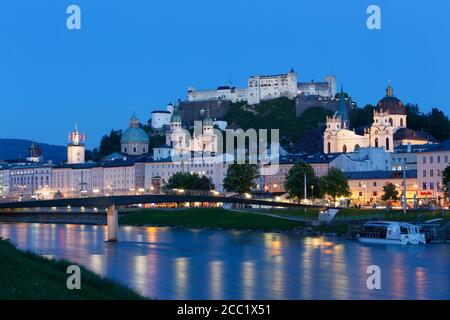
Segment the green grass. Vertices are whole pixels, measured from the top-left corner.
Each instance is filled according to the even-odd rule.
[[[270,231],[277,230],[288,231],[299,227],[303,227],[304,223],[300,222],[260,215],[255,213],[239,212],[216,208],[192,208],[190,209],[164,210],[156,209],[140,209],[122,214],[119,220],[119,224],[126,225],[148,225],[178,227],[195,228],[215,228],[245,230],[251,230]]]
[[[434,219],[437,218],[442,217],[445,219],[450,219],[450,212],[445,212],[441,217],[441,211],[412,210],[408,210],[405,215],[402,210],[393,210],[389,211],[373,209],[360,209],[346,208],[341,210],[336,217],[336,221],[345,221],[362,220],[375,219],[375,218],[387,220],[402,221],[411,221],[423,213],[425,216],[424,220]]]
[[[279,209],[275,208],[277,209],[270,209],[266,211],[265,212],[282,216],[289,216],[302,218],[310,220],[317,220],[318,215],[319,213],[319,209],[314,208],[310,208],[305,211],[304,209]]]
[[[62,260],[50,260],[29,252],[18,250],[13,244],[6,240],[0,238],[0,300],[32,300],[36,299],[57,300],[92,300],[115,299],[129,300],[132,299],[142,299],[143,297],[133,290],[108,279],[102,277],[82,267],[81,268],[81,290],[68,290],[66,284],[67,279],[70,275],[66,273],[67,267],[73,263]]]
[[[313,227],[313,230],[323,232],[328,234],[331,233],[335,233],[338,235],[343,235],[347,234],[348,230],[348,224],[332,224],[330,225],[322,225]]]
[[[387,211],[383,209],[366,209],[344,208],[339,211],[339,212],[334,221],[340,221],[340,222],[357,220],[380,219],[392,220],[411,221],[421,214],[425,214],[425,220],[441,217],[441,211],[412,210],[408,210],[407,214],[405,215],[402,210],[393,210]],[[319,213],[319,209],[307,209],[306,213],[303,209],[271,209],[265,212],[276,214],[282,216],[293,216],[311,220],[316,220]],[[450,212],[446,211],[443,215],[444,219],[450,219]]]

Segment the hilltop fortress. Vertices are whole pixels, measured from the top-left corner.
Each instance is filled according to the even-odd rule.
[[[302,94],[310,96],[318,96],[330,98],[335,96],[336,92],[336,77],[332,75],[325,76],[325,81],[316,83],[313,79],[311,82],[298,82],[297,78],[297,74],[292,67],[289,72],[284,74],[270,75],[255,75],[248,78],[247,84],[247,88],[237,88],[231,85],[221,86],[214,90],[197,90],[193,87],[188,87],[187,100],[191,102],[199,101],[220,100],[228,100],[232,102],[245,101],[249,104],[257,104],[264,100],[268,100],[281,97],[293,98]]]

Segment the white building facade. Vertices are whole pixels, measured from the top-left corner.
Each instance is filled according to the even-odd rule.
[[[393,88],[389,85],[386,90],[386,97],[379,101],[374,111],[373,122],[371,128],[365,128],[363,135],[359,134],[349,129],[348,116],[345,121],[340,107],[337,114],[327,118],[326,128],[323,135],[324,147],[324,153],[343,153],[352,152],[363,147],[380,147],[389,152],[393,152],[396,145],[394,136],[397,131],[402,129],[406,129],[407,125],[406,109],[401,101],[394,97],[393,92]]]
[[[145,190],[149,190],[151,191],[160,189],[163,185],[167,183],[172,175],[179,172],[195,173],[199,175],[208,177],[212,183],[211,187],[220,192],[224,192],[223,185],[223,179],[225,178],[228,167],[228,163],[224,162],[222,156],[208,156],[196,155],[184,161],[173,161],[169,159],[157,161],[145,162]]]

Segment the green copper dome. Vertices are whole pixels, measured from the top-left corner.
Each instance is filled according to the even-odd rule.
[[[209,107],[206,111],[206,116],[204,120],[203,121],[203,126],[213,126],[214,121],[213,120],[210,115],[210,112]]]
[[[175,108],[170,119],[170,122],[180,122],[181,124],[181,116],[180,116],[177,108]]]
[[[143,129],[139,128],[128,128],[122,135],[121,140],[121,144],[138,143],[143,143],[147,144],[149,143],[149,139],[147,134]]]
[[[130,124],[128,129],[123,132],[121,139],[121,144],[139,143],[148,144],[149,142],[149,138],[147,134],[143,129],[139,127],[139,121],[137,117],[133,114],[133,115],[130,120]]]

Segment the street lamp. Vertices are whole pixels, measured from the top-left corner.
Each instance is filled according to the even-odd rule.
[[[366,189],[367,185],[363,184],[365,185],[362,186],[364,191],[363,202],[365,206],[366,203]]]

